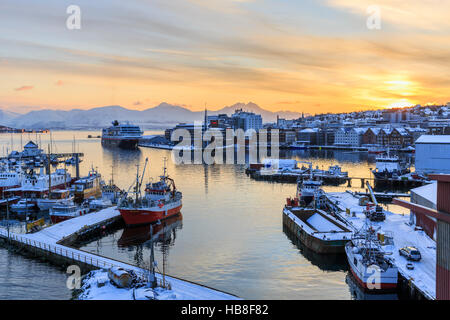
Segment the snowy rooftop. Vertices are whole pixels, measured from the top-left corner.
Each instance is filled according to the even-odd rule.
[[[437,203],[437,181],[432,182],[434,183],[429,184],[416,188],[412,189],[411,192],[416,194],[423,198],[424,198],[429,201],[436,205]]]
[[[417,139],[415,143],[417,144],[418,143],[443,143],[450,144],[450,135],[422,135]]]

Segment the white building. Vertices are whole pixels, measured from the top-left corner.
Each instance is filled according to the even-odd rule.
[[[334,144],[338,146],[346,146],[357,147],[361,146],[363,134],[365,133],[366,129],[362,128],[351,128],[345,127],[338,129],[335,133],[335,142]]]
[[[416,147],[415,168],[417,172],[432,173],[450,173],[450,135],[422,135],[415,142]]]

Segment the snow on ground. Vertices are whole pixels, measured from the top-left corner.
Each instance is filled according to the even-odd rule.
[[[51,243],[55,243],[64,238],[80,230],[84,227],[94,225],[100,222],[119,216],[120,212],[115,207],[112,207],[71,219],[55,224],[40,231],[39,232],[27,235],[34,240],[50,242]]]
[[[154,289],[146,287],[145,285],[139,285],[128,288],[119,288],[110,281],[107,270],[96,270],[89,273],[83,281],[81,289],[82,291],[78,298],[81,300],[185,300],[193,298],[189,293],[186,294],[180,291],[164,289],[160,287]]]
[[[393,233],[394,240],[394,246],[385,246],[384,250],[391,253],[392,258],[398,268],[400,273],[407,279],[411,279],[414,284],[428,296],[435,299],[436,295],[436,242],[426,235],[424,231],[414,230],[415,225],[409,225],[410,215],[397,214],[386,211],[386,220],[383,222],[371,222],[374,228],[380,227],[381,231]],[[341,216],[350,222],[359,230],[363,227],[365,219],[363,211],[365,207],[359,205],[359,199],[348,192],[335,193],[327,193],[328,198],[334,202],[338,201],[338,205],[341,210]],[[423,258],[418,262],[412,262],[414,266],[414,270],[407,270],[406,265],[409,261],[404,257],[399,255],[398,250],[406,246],[411,246],[416,247],[420,252]],[[350,208],[351,214],[349,216],[345,213],[346,208]],[[352,216],[355,211],[355,217]]]
[[[116,208],[108,208],[103,210],[78,217],[58,223],[33,234],[19,234],[11,233],[15,240],[34,245],[45,250],[49,250],[64,256],[102,268],[108,268],[112,266],[120,267],[126,270],[131,270],[140,275],[145,274],[146,271],[138,267],[108,258],[100,256],[87,252],[57,244],[58,241],[72,234],[86,226],[94,225],[100,222],[114,217],[120,214]],[[173,293],[161,295],[160,300],[164,297],[172,300],[175,296],[177,299],[196,300],[234,300],[239,298],[235,296],[193,283],[184,280],[166,276],[166,279],[171,285]],[[116,299],[133,299],[128,292],[114,290],[113,293],[117,295]],[[100,296],[95,298],[102,299],[111,298],[111,291],[105,292],[102,290],[95,291],[88,296],[92,297],[97,291]],[[0,227],[0,235],[6,237],[7,232],[5,228]],[[156,274],[158,280],[162,280],[162,275]]]

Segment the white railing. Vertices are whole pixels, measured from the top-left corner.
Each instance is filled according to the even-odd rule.
[[[21,236],[17,234],[10,233],[10,239],[48,252],[54,254],[71,259],[71,260],[81,262],[99,268],[123,267],[127,264],[118,262],[116,263],[110,261],[112,260],[105,258],[98,258],[91,254],[85,253],[79,250],[63,247],[65,246],[51,244]],[[136,270],[139,268],[132,266],[134,271],[141,276],[145,275],[145,270]]]

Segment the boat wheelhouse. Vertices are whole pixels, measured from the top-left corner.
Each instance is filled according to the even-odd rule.
[[[101,184],[102,186],[101,175],[97,171],[92,168],[89,172],[88,176],[87,176],[75,181],[73,185],[73,191],[75,199],[75,202],[80,203],[89,198],[93,197],[97,198],[101,196]]]

